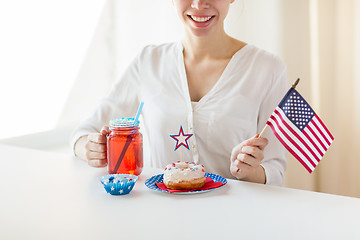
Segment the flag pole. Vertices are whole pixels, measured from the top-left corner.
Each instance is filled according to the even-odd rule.
[[[269,125],[266,124],[265,126],[257,138],[260,138],[266,130]],[[300,78],[296,78],[298,79],[293,83],[291,88],[294,88],[295,89],[298,84],[300,80]]]
[[[266,124],[265,126],[257,138],[261,138],[261,137],[269,125]]]
[[[291,88],[294,88],[295,89],[298,84],[300,80],[300,78],[298,78],[293,84]]]

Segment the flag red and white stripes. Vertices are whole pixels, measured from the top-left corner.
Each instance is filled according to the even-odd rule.
[[[267,122],[267,123],[272,129],[275,135],[290,153],[311,173],[315,168],[330,146],[334,139],[330,132],[321,120],[297,91],[291,88],[279,105],[272,114]]]

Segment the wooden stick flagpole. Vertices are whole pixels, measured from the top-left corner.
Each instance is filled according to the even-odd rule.
[[[294,88],[295,89],[298,84],[300,80],[300,78],[297,78],[297,79],[293,84],[291,88]]]
[[[269,125],[266,124],[265,126],[257,138],[261,138],[261,137]]]
[[[180,161],[182,162],[182,147],[181,150],[181,157]]]

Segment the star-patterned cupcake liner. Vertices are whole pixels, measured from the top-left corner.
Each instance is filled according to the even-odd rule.
[[[130,193],[138,179],[138,176],[129,174],[110,174],[100,177],[101,184],[102,183],[103,184],[105,189],[107,193],[109,193],[113,195],[124,195]]]

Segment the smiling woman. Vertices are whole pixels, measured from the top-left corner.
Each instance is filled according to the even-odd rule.
[[[64,124],[72,124],[90,114],[95,105],[110,89],[112,84],[120,77],[139,51],[146,45],[174,41],[183,37],[181,23],[187,21],[186,32],[196,25],[216,21],[224,11],[217,8],[206,9],[209,3],[219,1],[180,1],[194,3],[194,8],[190,11],[187,7],[180,11],[180,22],[174,11],[176,1],[152,0],[125,1],[107,0],[104,9],[101,1],[47,1],[39,0],[29,1],[0,1],[0,28],[2,32],[0,44],[0,97],[2,114],[0,120],[0,139],[48,129]],[[359,86],[360,33],[359,29],[360,3],[356,0],[323,2],[319,1],[235,0],[230,6],[224,25],[225,32],[234,37],[281,56],[286,62],[291,80],[301,77],[302,82],[298,87],[304,97],[308,99],[335,136],[336,141],[314,173],[310,175],[290,156],[285,179],[285,186],[352,196],[360,196],[358,184],[360,180],[358,174],[359,164],[357,152],[348,150],[357,148],[360,115]],[[200,125],[208,134],[202,141],[208,148],[212,141],[218,141],[216,152],[229,149],[229,145],[211,137],[218,135],[224,130],[231,137],[245,137],[225,126],[251,128],[251,116],[241,120],[228,114],[232,111],[226,103],[240,99],[242,106],[254,106],[239,95],[223,102],[221,111],[198,116],[200,121],[208,121],[209,126],[221,126],[216,129]],[[157,95],[161,95],[162,89],[153,85],[148,87],[154,94],[156,103],[162,104]],[[34,146],[39,143],[32,138],[23,138]],[[204,93],[192,94],[194,100],[199,100]],[[62,131],[59,127],[51,136],[56,136]],[[237,107],[232,113],[241,114]],[[199,108],[198,103],[192,103],[195,109]],[[226,60],[220,62],[225,69]],[[43,140],[49,142],[49,134]],[[183,70],[182,76],[190,74]],[[169,106],[168,113],[175,110]],[[103,14],[99,21],[99,15],[103,9]],[[159,110],[159,116],[166,115]],[[156,6],[156,14],[151,11]],[[162,123],[156,122],[160,128]]]
[[[99,104],[95,111],[77,127],[72,141],[76,155],[93,167],[106,167],[105,149],[103,148],[106,132],[106,126],[111,119],[118,117],[130,117],[134,115],[140,101],[145,102],[142,122],[146,131],[151,155],[149,161],[151,166],[161,168],[179,158],[169,145],[173,144],[165,137],[180,125],[195,137],[191,140],[191,151],[184,154],[187,160],[196,163],[200,162],[211,172],[229,178],[276,185],[282,185],[286,162],[283,148],[271,135],[261,138],[255,136],[263,126],[271,112],[287,89],[288,85],[286,69],[284,64],[278,57],[255,46],[231,37],[225,30],[225,21],[233,0],[172,0],[173,6],[183,26],[184,36],[170,43],[164,39],[161,44],[154,44],[144,47],[114,84],[111,90]],[[230,124],[223,126],[221,116],[213,117],[213,113],[222,113],[226,104],[230,110],[223,116],[232,120]],[[211,134],[222,127],[226,128],[222,136]],[[250,126],[246,129],[236,123],[248,121]],[[232,102],[228,99],[238,99],[240,95],[244,102]],[[140,13],[142,25],[147,18]],[[120,4],[123,9],[129,10],[124,4]],[[236,132],[228,136],[225,132]],[[246,101],[252,104],[241,105]],[[247,149],[236,146],[248,146]],[[239,105],[244,106],[238,111]]]

